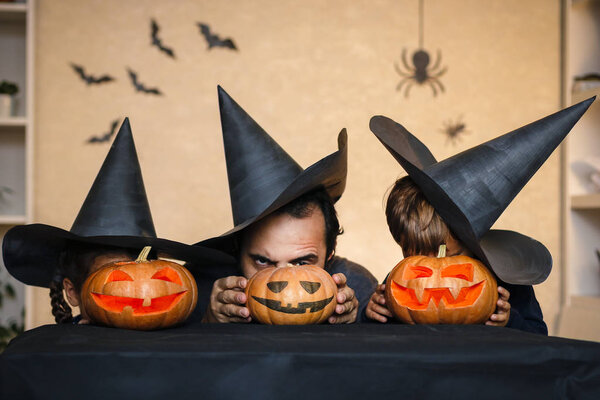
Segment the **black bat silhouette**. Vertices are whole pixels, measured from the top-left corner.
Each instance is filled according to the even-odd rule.
[[[97,77],[92,76],[94,75],[86,75],[83,67],[72,63],[70,64],[73,69],[87,85],[98,84],[109,82],[114,80],[114,78],[108,75],[104,75]]]
[[[238,50],[231,38],[221,39],[217,34],[212,34],[209,26],[205,24],[201,23],[196,23],[200,29],[201,33],[204,37],[209,45],[208,49],[210,50],[213,47],[222,47],[229,48],[233,50]]]
[[[167,47],[163,46],[161,39],[157,35],[160,28],[154,19],[152,19],[151,22],[151,38],[152,40],[151,45],[155,46],[161,51],[173,58],[175,58],[174,52],[172,48]]]
[[[143,84],[138,81],[137,77],[137,73],[128,68],[127,68],[131,81],[136,91],[146,93],[157,95],[162,95],[162,92],[157,88],[146,88]]]
[[[93,136],[86,141],[88,143],[101,143],[109,141],[116,131],[119,121],[118,119],[114,120],[111,124],[110,130],[106,133],[103,134],[99,136]]]

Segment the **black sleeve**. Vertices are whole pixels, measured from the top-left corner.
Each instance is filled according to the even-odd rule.
[[[542,311],[537,300],[532,286],[518,285],[513,285],[505,283],[499,281],[498,284],[507,289],[510,293],[509,303],[511,304],[511,309],[510,316],[507,327],[533,333],[548,335],[548,330],[543,318]]]
[[[344,258],[336,256],[329,265],[325,268],[330,274],[343,273],[347,279],[347,285],[355,291],[355,295],[359,303],[359,308],[357,314],[357,323],[365,322],[365,310],[369,300],[377,285],[377,280],[367,269],[360,265]]]

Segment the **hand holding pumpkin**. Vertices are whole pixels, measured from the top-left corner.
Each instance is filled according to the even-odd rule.
[[[337,285],[338,291],[336,298],[338,304],[336,305],[335,312],[336,316],[329,317],[328,322],[332,324],[352,323],[356,321],[358,308],[358,300],[356,299],[354,290],[346,285],[346,279],[345,275],[341,273],[338,273],[331,276]]]
[[[389,318],[393,318],[392,314],[386,306],[385,295],[385,284],[379,284],[376,288],[370,299],[365,312],[368,318],[382,323],[386,323]]]
[[[210,297],[210,302],[206,312],[203,318],[203,322],[218,323],[246,323],[251,321],[250,312],[246,305],[247,297],[244,292],[248,282],[247,278],[240,276],[230,276],[214,281],[213,288]]]
[[[510,295],[508,290],[498,285],[498,289],[499,297],[497,303],[497,307],[495,313],[491,315],[489,319],[486,323],[486,325],[497,326],[506,326],[509,320],[511,307],[510,303],[508,302]]]

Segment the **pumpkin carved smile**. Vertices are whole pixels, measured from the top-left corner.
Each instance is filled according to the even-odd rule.
[[[392,293],[395,299],[402,305],[412,310],[426,310],[431,300],[438,306],[442,300],[445,304],[446,308],[456,308],[469,306],[473,305],[480,295],[485,285],[485,280],[474,285],[462,287],[459,292],[458,296],[454,297],[449,288],[424,288],[420,301],[414,289],[405,287],[392,280]]]
[[[288,303],[287,306],[282,306],[281,301],[274,300],[262,298],[256,296],[252,296],[253,299],[260,303],[272,310],[289,314],[301,314],[305,313],[308,308],[310,313],[321,311],[333,300],[333,296],[322,300],[310,302],[300,302],[297,307],[292,307],[291,303]]]
[[[114,296],[91,292],[92,297],[98,306],[104,309],[112,312],[121,313],[127,307],[131,307],[134,315],[147,315],[155,313],[160,313],[168,311],[175,307],[187,290],[181,292],[150,299],[150,305],[144,306],[145,299],[141,298],[126,297],[120,296]]]

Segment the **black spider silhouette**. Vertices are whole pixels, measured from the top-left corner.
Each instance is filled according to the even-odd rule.
[[[413,66],[409,65],[406,54],[406,49],[402,50],[402,62],[404,70],[395,62],[395,68],[398,74],[404,78],[397,85],[396,90],[401,91],[403,86],[406,84],[404,92],[405,97],[408,97],[411,88],[414,83],[420,85],[429,84],[432,89],[434,97],[438,94],[438,87],[441,92],[444,92],[444,87],[438,78],[446,72],[447,66],[440,69],[441,57],[441,53],[438,49],[437,58],[432,67],[428,67],[430,62],[430,56],[425,50],[419,49],[412,56]]]
[[[455,145],[459,141],[462,136],[470,132],[466,129],[466,125],[463,121],[461,115],[454,123],[450,120],[446,121],[442,130],[443,134],[447,136],[447,143],[449,142]]]

